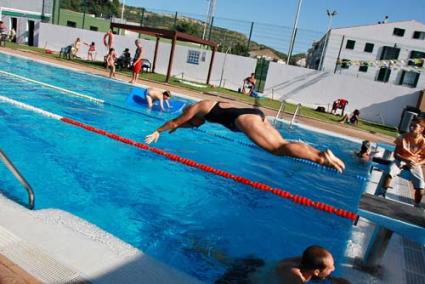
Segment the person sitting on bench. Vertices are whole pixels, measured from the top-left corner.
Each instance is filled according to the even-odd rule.
[[[397,138],[395,142],[396,146],[394,154],[395,160],[390,166],[389,172],[386,176],[383,184],[384,196],[387,189],[391,187],[392,178],[397,175],[403,170],[409,171],[411,180],[415,189],[414,204],[415,207],[420,207],[420,203],[424,192],[425,185],[422,167],[425,163],[425,140],[423,135],[425,128],[425,118],[414,118],[410,126],[409,132]]]

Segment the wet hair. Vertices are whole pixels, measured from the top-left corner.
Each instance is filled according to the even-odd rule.
[[[115,49],[114,48],[110,48],[109,50],[109,54],[111,54]]]
[[[360,154],[365,153],[367,153],[371,145],[370,142],[371,141],[365,140],[362,143],[360,153]]]
[[[171,92],[167,90],[162,93],[162,94],[168,97],[169,99],[171,96]]]
[[[415,123],[420,125],[420,126],[425,128],[425,118],[421,117],[415,117],[412,121],[412,123]]]
[[[318,246],[314,245],[309,247],[304,250],[299,268],[303,271],[319,269],[321,272],[326,266],[324,260],[331,255],[329,251],[328,252],[325,248]]]

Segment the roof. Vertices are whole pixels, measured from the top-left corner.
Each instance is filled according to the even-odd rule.
[[[389,25],[389,24],[393,25],[399,23],[410,22],[420,24],[424,26],[425,28],[425,24],[421,22],[414,20],[404,20],[402,21],[398,21],[383,23],[384,22],[378,23],[368,24],[343,27],[333,28],[332,30],[344,29],[357,28],[369,26],[381,25],[379,26],[385,25]]]
[[[155,28],[147,27],[143,27],[134,25],[130,25],[118,23],[111,23],[111,29],[116,28],[123,29],[131,31],[150,35],[170,39],[174,39],[181,41],[191,42],[206,45],[213,47],[219,46],[213,41],[201,39],[201,38],[181,32],[171,30]]]

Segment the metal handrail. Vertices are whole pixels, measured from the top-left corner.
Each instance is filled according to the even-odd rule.
[[[300,103],[296,105],[298,106],[297,107],[293,115],[292,119],[290,123],[290,127],[292,127],[292,126],[295,121],[295,119],[297,115],[300,110],[301,106],[301,103]]]
[[[0,149],[0,158],[9,170],[16,178],[27,191],[28,193],[29,200],[29,204],[28,208],[33,210],[34,206],[34,194],[32,189],[28,182],[24,178],[13,164],[8,158],[4,152]]]
[[[280,107],[275,117],[273,122],[276,123],[276,119],[277,121],[280,117],[280,115],[283,111],[284,112],[285,107],[285,103],[284,99],[281,103]]]

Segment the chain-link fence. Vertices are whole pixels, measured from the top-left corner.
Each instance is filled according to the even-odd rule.
[[[212,17],[211,22],[207,24],[207,16],[173,11],[148,9],[137,7],[125,6],[122,12],[122,5],[117,5],[116,1],[62,0],[56,19],[56,24],[101,31],[106,31],[112,18],[130,24],[166,29],[173,29],[217,42],[219,46],[219,51],[246,56],[265,57],[272,60],[286,60],[293,27],[282,26],[217,17]],[[292,63],[303,57],[314,41],[320,38],[324,34],[320,32],[298,29],[293,50],[294,57]],[[97,2],[105,2],[103,6]]]

